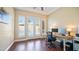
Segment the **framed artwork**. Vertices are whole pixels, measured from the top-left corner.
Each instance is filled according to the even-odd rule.
[[[0,13],[0,22],[2,22],[1,16],[2,17]]]
[[[7,24],[10,22],[10,15],[8,14],[4,15],[0,14],[0,23]]]

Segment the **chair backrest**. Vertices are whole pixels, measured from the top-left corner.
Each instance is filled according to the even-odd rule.
[[[47,40],[49,43],[52,39],[52,33],[51,32],[47,32]]]
[[[52,32],[48,32],[47,35],[48,42],[49,41],[55,41],[56,39],[56,38],[52,36]]]
[[[47,37],[48,35],[52,36],[52,32],[47,32]]]

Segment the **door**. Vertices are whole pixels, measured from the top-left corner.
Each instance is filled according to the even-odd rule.
[[[31,38],[36,38],[36,37],[41,35],[41,27],[40,18],[34,17],[35,16],[30,16],[29,18],[28,16],[27,26],[27,30],[28,28],[27,33],[28,37]]]
[[[34,18],[30,16],[29,18],[28,16],[27,23],[27,34],[28,38],[33,38],[34,36],[34,31],[35,33],[34,28]]]
[[[18,38],[25,38],[25,16],[19,16],[18,19],[18,31],[17,29],[18,33]]]
[[[40,38],[40,37],[42,34],[42,22],[40,18],[40,17],[29,16],[28,18],[25,16],[23,16],[19,15],[18,20],[18,28],[16,32],[18,32],[18,38],[25,39],[25,38],[30,39],[36,38]]]

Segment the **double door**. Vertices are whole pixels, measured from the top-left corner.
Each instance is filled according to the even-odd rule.
[[[21,38],[28,38],[32,39],[33,38],[40,37],[42,34],[42,27],[41,23],[42,23],[40,18],[38,17],[29,16],[27,19],[25,16],[19,16],[18,19],[18,23],[17,21],[18,25],[18,31],[17,29],[18,33],[17,32],[18,36],[16,37]]]

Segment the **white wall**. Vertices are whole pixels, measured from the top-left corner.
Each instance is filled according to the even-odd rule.
[[[63,8],[59,8],[59,9],[48,16],[48,30],[50,30],[54,24],[55,27],[66,27],[70,26],[71,28],[71,26],[76,28],[79,23],[79,8],[73,7],[61,7]]]
[[[7,10],[5,11],[9,13],[11,22],[7,24],[0,23],[0,51],[2,51],[6,49],[7,47],[8,49],[8,47],[14,40],[14,9],[9,7],[4,7],[4,10]]]

